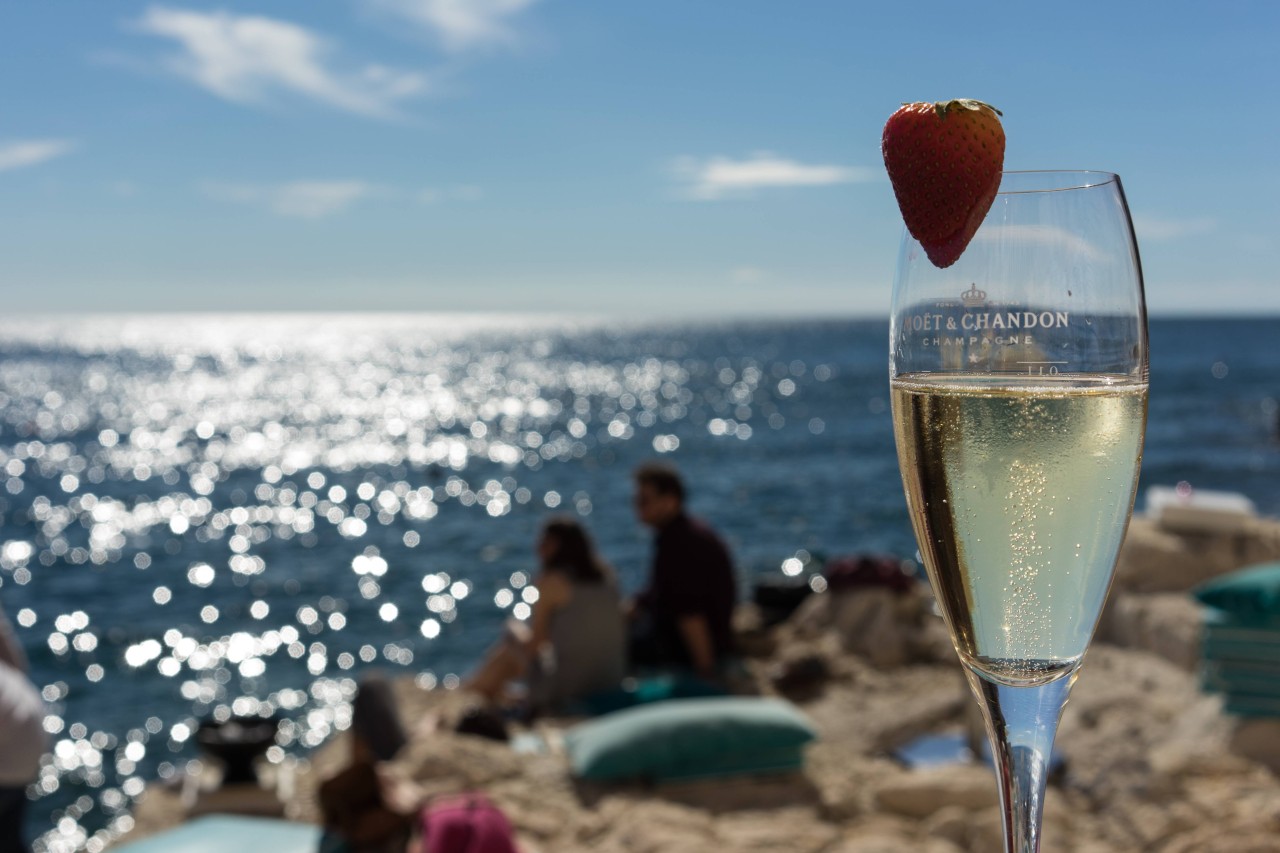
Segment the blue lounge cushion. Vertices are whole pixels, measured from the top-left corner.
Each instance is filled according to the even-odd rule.
[[[228,853],[314,853],[318,848],[322,832],[318,826],[276,819],[225,815],[212,815],[194,819],[178,827],[135,842],[112,848],[115,853]]]
[[[1220,576],[1200,585],[1193,591],[1193,595],[1203,604],[1244,620],[1280,620],[1280,562],[1274,562],[1243,569]]]
[[[645,779],[663,781],[751,773],[792,771],[803,766],[803,746],[816,737],[811,721],[793,705],[780,699],[753,697],[716,697],[672,700],[621,710],[578,725],[565,732],[565,744],[575,776],[590,780]]]

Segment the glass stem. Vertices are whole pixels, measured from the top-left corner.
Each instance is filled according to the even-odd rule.
[[[1036,853],[1039,849],[1044,800],[1052,748],[1061,713],[1075,679],[1075,672],[1042,685],[1013,687],[990,681],[965,667],[966,673],[981,707],[992,749],[1001,798],[1006,853]]]

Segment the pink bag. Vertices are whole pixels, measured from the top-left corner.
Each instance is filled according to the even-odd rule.
[[[483,794],[470,793],[436,800],[422,810],[421,817],[424,853],[517,853],[512,827],[505,815]]]

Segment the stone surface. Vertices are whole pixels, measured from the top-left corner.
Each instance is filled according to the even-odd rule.
[[[995,777],[987,767],[976,765],[955,765],[906,773],[880,786],[875,792],[875,802],[880,810],[913,818],[926,818],[945,808],[957,807],[969,811],[990,807],[998,802]]]
[[[1142,593],[1169,592],[1185,593],[1206,580],[1237,568],[1280,559],[1280,520],[1268,518],[1248,519],[1232,532],[1179,533],[1165,528],[1150,518],[1134,516],[1120,554],[1114,585],[1117,591]]]
[[[1140,594],[1117,591],[1112,595],[1098,628],[1095,640],[1125,647],[1150,651],[1188,671],[1196,671],[1200,660],[1201,630],[1204,608],[1185,592]]]
[[[507,745],[454,734],[448,727],[471,699],[455,691],[420,692],[409,680],[397,685],[404,716],[415,729],[411,744],[391,768],[432,794],[482,788],[511,818],[524,853],[684,853],[702,850],[826,853],[989,853],[1003,848],[995,783],[991,769],[973,763],[911,772],[892,758],[893,750],[921,734],[962,731],[974,723],[976,707],[925,589],[900,597],[880,591],[811,596],[788,622],[768,630],[744,620],[754,642],[746,665],[751,689],[768,695],[779,664],[815,656],[828,668],[821,689],[797,698],[820,732],[803,773],[655,786],[578,784],[556,746],[565,720],[538,724],[549,748],[543,754],[516,754]],[[1193,655],[1199,615],[1185,591],[1208,576],[1280,554],[1280,524],[1259,519],[1248,535],[1178,535],[1136,518],[1113,603],[1063,716],[1056,746],[1064,766],[1048,788],[1041,853],[1280,853],[1280,720],[1241,721],[1222,714],[1220,699],[1198,692]],[[292,819],[316,821],[315,786],[344,763],[348,746],[341,736],[302,763],[284,807]],[[174,789],[154,784],[135,810],[135,839],[182,821],[185,807]]]

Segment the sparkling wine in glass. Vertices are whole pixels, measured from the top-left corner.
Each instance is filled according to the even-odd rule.
[[[965,252],[947,269],[936,268],[909,233],[902,241],[892,304],[890,342],[893,413],[899,461],[914,531],[941,611],[987,724],[1002,800],[1007,853],[1037,852],[1048,761],[1060,715],[1098,621],[1131,514],[1141,458],[1147,406],[1148,350],[1142,275],[1125,196],[1118,175],[1096,172],[1006,172],[990,211]]]

